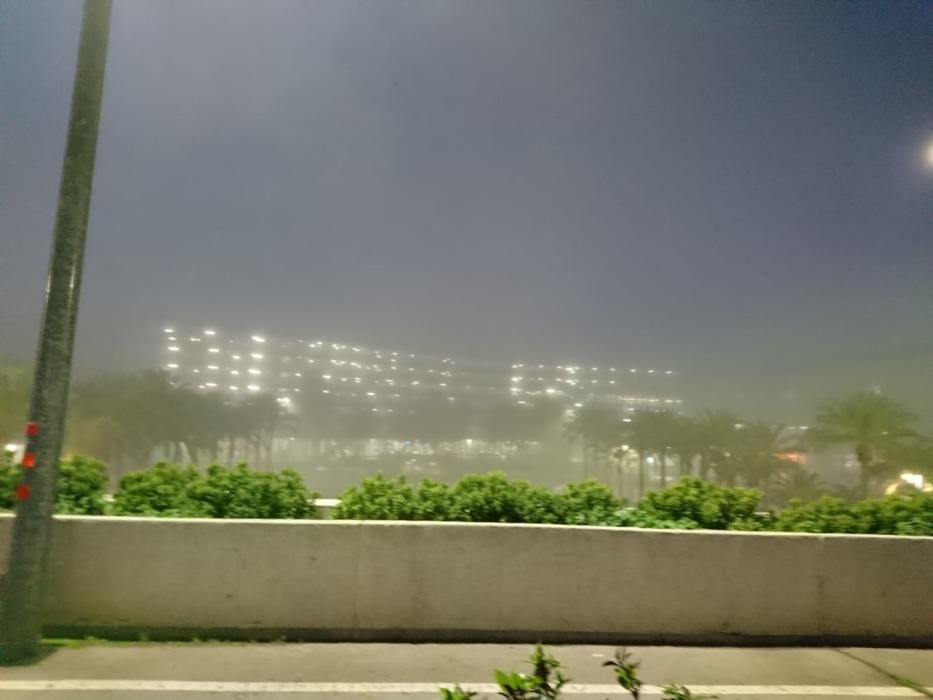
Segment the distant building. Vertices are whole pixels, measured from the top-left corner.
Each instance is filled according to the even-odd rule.
[[[177,383],[205,391],[217,391],[236,396],[270,392],[284,402],[303,391],[313,391],[339,398],[371,401],[374,412],[391,412],[395,401],[429,393],[442,394],[452,401],[463,399],[478,400],[509,397],[514,403],[525,404],[547,396],[577,406],[592,399],[623,403],[626,410],[663,409],[680,410],[683,402],[676,392],[676,373],[671,368],[601,367],[588,365],[520,363],[498,364],[369,348],[315,339],[270,337],[263,334],[232,335],[212,325],[192,330],[170,325],[162,330],[162,366]]]

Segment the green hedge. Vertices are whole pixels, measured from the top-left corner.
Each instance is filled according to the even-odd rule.
[[[105,513],[106,475],[106,466],[97,460],[79,456],[60,462],[59,469],[58,490],[56,498],[56,512],[70,514],[100,515]],[[12,510],[15,506],[15,489],[20,479],[20,468],[7,452],[0,461],[0,510]]]
[[[114,499],[113,512],[118,515],[140,515],[166,517],[249,518],[284,519],[314,518],[317,513],[313,501],[318,495],[306,489],[300,476],[296,471],[265,472],[253,471],[243,464],[230,468],[213,464],[204,476],[192,467],[185,468],[161,462],[150,469],[129,474],[122,479]]]
[[[428,479],[413,485],[401,478],[369,477],[346,491],[334,513],[334,519],[529,523],[628,527],[933,536],[933,494],[896,495],[850,503],[838,498],[824,497],[811,503],[792,501],[779,513],[759,513],[760,492],[754,489],[730,488],[689,476],[629,507],[601,485],[591,481],[571,483],[558,492],[506,477],[501,471],[467,476],[451,486]],[[148,470],[128,474],[121,481],[109,512],[117,515],[222,518],[312,518],[317,514],[312,500],[318,495],[306,489],[299,474],[293,471],[265,472],[250,470],[245,464],[234,467],[211,466],[204,475],[193,468],[161,463]],[[106,466],[92,459],[75,457],[61,464],[56,508],[58,512],[95,515],[108,512],[105,502]],[[13,494],[20,470],[7,456],[0,460],[0,509],[12,509],[16,503]]]

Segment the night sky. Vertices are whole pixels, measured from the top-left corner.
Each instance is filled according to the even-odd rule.
[[[483,359],[674,366],[711,405],[721,401],[782,418],[821,393],[879,385],[917,406],[933,395],[933,170],[925,156],[933,140],[933,2],[918,0],[739,2],[598,0],[347,0],[272,2],[119,0],[115,1],[78,341],[79,372],[148,366],[163,323],[196,323]],[[80,3],[70,0],[0,0],[0,356],[30,357],[37,334],[77,44]]]

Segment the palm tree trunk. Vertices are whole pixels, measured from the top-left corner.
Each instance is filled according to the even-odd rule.
[[[639,465],[639,479],[638,484],[639,494],[639,500],[644,499],[646,492],[646,468],[643,450],[639,450],[638,455]]]
[[[659,452],[660,466],[661,488],[665,488],[667,481],[667,469],[666,454],[663,450]]]

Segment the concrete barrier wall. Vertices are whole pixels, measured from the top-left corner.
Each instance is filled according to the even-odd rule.
[[[253,638],[467,640],[647,642],[867,644],[933,646],[933,538],[656,531],[603,528],[430,523],[175,520],[170,519],[57,517],[44,608],[52,630],[83,633],[220,636]],[[12,520],[0,517],[0,546],[7,547]]]

